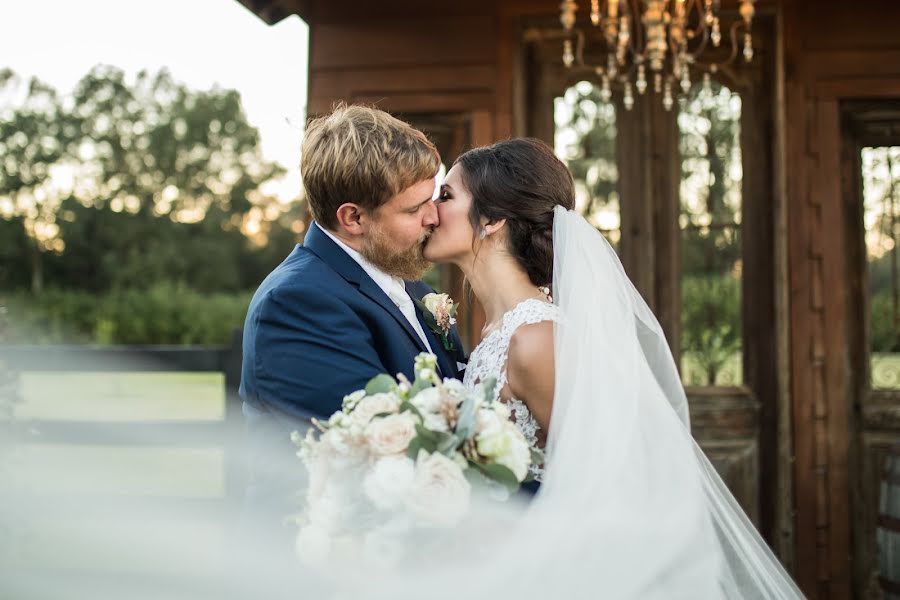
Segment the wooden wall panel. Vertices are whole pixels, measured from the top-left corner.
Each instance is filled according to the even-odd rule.
[[[759,419],[759,404],[746,388],[726,388],[704,387],[687,389],[691,415],[692,433],[716,470],[752,521],[759,527],[759,494],[760,480],[758,435]]]
[[[349,67],[397,65],[429,65],[471,63],[494,63],[496,53],[496,33],[493,20],[489,14],[482,16],[449,17],[440,19],[440,24],[432,17],[326,24],[317,26],[315,35],[316,53],[311,55],[310,71]]]
[[[839,598],[862,597],[864,586],[853,585],[853,556],[851,539],[865,539],[870,523],[855,510],[850,491],[860,471],[871,472],[870,434],[864,433],[860,445],[852,440],[861,434],[852,409],[860,399],[851,374],[851,352],[868,352],[865,348],[851,347],[856,337],[847,333],[859,324],[851,314],[851,292],[862,293],[851,284],[861,266],[848,263],[847,227],[862,225],[849,222],[842,191],[840,102],[849,99],[900,95],[900,37],[896,32],[900,17],[900,4],[882,0],[854,3],[826,0],[816,3],[814,10],[799,0],[783,0],[784,167],[781,171],[787,196],[791,339],[791,391],[793,406],[796,576],[804,592],[813,598]]]
[[[315,92],[317,96],[337,97],[348,92],[359,93],[378,91],[389,93],[429,92],[440,91],[452,92],[470,90],[491,90],[495,87],[497,78],[496,67],[490,64],[477,65],[453,65],[386,67],[372,68],[346,68],[338,70],[325,70],[316,73]]]

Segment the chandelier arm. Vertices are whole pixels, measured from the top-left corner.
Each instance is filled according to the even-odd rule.
[[[632,38],[634,38],[634,48],[644,48],[640,53],[634,51],[634,54],[643,56],[645,51],[646,41],[644,40],[643,25],[641,21],[640,0],[623,0],[629,6],[628,10],[630,21],[630,25],[632,29]]]
[[[574,28],[573,32],[576,38],[575,51],[575,60],[577,65],[585,67],[583,55],[585,43],[585,34],[581,28]]]
[[[695,59],[705,51],[710,41],[710,35],[709,28],[703,24],[698,30],[694,30],[694,34],[700,34],[700,39],[698,47],[693,52],[688,53]],[[701,24],[704,23],[701,17]]]
[[[737,33],[743,24],[741,21],[735,21],[730,28],[731,50],[729,57],[718,65],[720,66],[729,65],[734,63],[738,54],[738,48]]]
[[[685,12],[685,32],[686,38],[685,49],[693,64],[696,60],[706,49],[710,41],[710,29],[705,20],[704,16],[703,5],[700,0],[689,0],[690,3]],[[697,12],[697,26],[690,30],[687,25],[693,12]],[[691,50],[689,42],[699,40],[695,49]],[[687,36],[689,31],[690,37]]]

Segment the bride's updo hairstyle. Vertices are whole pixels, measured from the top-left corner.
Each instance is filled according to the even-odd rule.
[[[535,286],[550,286],[553,276],[553,229],[554,207],[559,205],[572,210],[575,205],[575,188],[571,173],[544,142],[533,138],[519,138],[469,150],[455,160],[461,167],[462,181],[473,198],[469,218],[477,239],[483,219],[490,223],[506,219],[508,251],[520,263]]]

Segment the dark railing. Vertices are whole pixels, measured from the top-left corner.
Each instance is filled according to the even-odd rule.
[[[141,372],[212,372],[224,374],[224,418],[220,420],[160,421],[74,421],[39,419],[12,422],[11,432],[15,443],[92,444],[116,446],[159,446],[178,447],[223,446],[225,450],[225,493],[233,499],[243,491],[243,474],[240,457],[233,455],[241,447],[237,442],[243,429],[240,399],[238,393],[241,365],[241,333],[235,330],[231,345],[214,347],[144,346],[54,346],[0,345],[0,367],[9,373],[72,372],[108,373]]]

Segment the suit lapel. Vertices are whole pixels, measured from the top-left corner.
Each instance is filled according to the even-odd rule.
[[[357,262],[324,233],[320,229],[317,223],[313,223],[310,227],[304,241],[304,246],[318,256],[347,281],[356,285],[361,293],[380,306],[390,314],[410,337],[422,352],[426,352],[427,348],[408,320],[394,303]]]
[[[364,273],[365,277],[360,283],[359,288],[360,292],[382,307],[399,323],[422,352],[427,352],[427,348],[409,321],[391,299],[387,295],[368,275]]]

